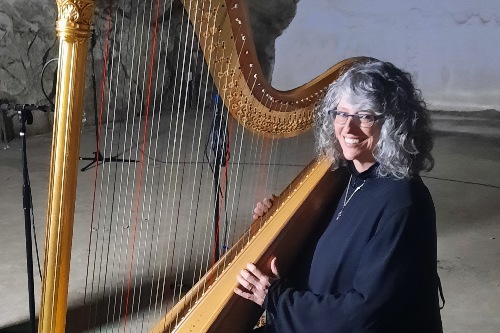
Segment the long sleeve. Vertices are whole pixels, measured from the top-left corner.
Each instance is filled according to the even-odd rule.
[[[350,332],[414,332],[421,332],[422,327],[432,327],[433,323],[424,323],[430,314],[426,309],[436,309],[434,297],[425,291],[435,292],[433,287],[435,267],[435,220],[433,207],[424,207],[417,205],[405,205],[409,202],[403,198],[403,207],[383,207],[373,220],[350,224],[344,230],[340,223],[337,227],[334,220],[330,231],[326,231],[316,250],[320,255],[316,255],[318,277],[311,270],[310,289],[303,291],[278,283],[271,288],[265,303],[266,310],[274,317],[275,332],[327,332],[331,333]],[[355,219],[361,212],[351,212],[351,218]],[[431,329],[425,332],[435,332]]]

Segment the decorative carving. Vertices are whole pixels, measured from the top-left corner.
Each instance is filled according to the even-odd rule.
[[[94,0],[57,0],[57,5],[59,9],[58,18],[59,21],[66,21],[70,23],[79,24],[84,24],[90,26],[92,22],[92,18],[94,9]]]
[[[268,88],[263,84],[260,71],[254,72],[253,63],[256,59],[249,56],[249,48],[245,45],[249,37],[249,32],[241,27],[241,10],[238,5],[230,8],[237,12],[233,18],[236,28],[232,29],[227,10],[225,0],[216,0],[208,6],[199,6],[194,9],[188,6],[189,17],[197,34],[214,81],[224,102],[230,112],[239,122],[252,131],[273,137],[288,137],[297,135],[310,129],[313,125],[314,105],[322,93],[318,94],[317,90],[326,88],[316,86],[315,91],[308,95],[302,94],[300,100],[279,102],[279,97],[267,92]],[[243,72],[242,67],[248,67],[247,72]],[[187,1],[181,0],[186,7]]]
[[[230,93],[230,109],[232,114],[246,127],[253,131],[273,136],[287,136],[293,134],[305,132],[312,127],[314,113],[308,108],[304,108],[289,112],[280,112],[267,109],[263,107],[255,107],[256,101],[251,101],[246,97],[242,98]]]

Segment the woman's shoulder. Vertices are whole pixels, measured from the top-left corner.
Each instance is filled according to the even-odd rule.
[[[409,207],[424,201],[432,200],[429,190],[423,182],[420,176],[415,176],[410,178],[399,179],[392,177],[377,177],[374,182],[378,196],[385,199],[387,205],[391,206],[394,208],[400,208]]]

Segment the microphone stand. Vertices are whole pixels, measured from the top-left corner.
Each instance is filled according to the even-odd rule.
[[[217,261],[220,257],[220,226],[219,222],[220,218],[220,197],[221,193],[220,178],[220,173],[221,167],[225,167],[227,162],[227,148],[228,144],[227,123],[226,119],[222,116],[222,103],[220,103],[219,97],[215,96],[215,112],[211,127],[210,136],[211,146],[214,156],[213,166],[211,165],[213,173],[214,197],[214,261]],[[205,154],[207,158],[208,158],[206,149]]]
[[[26,140],[26,123],[31,124],[33,123],[33,116],[31,110],[37,109],[47,111],[45,106],[26,105],[28,104],[20,105],[19,104],[14,106],[14,110],[18,111],[20,124],[21,125],[20,134],[22,141],[23,176],[23,207],[25,223],[26,256],[28,280],[29,306],[31,332],[36,333],[35,301],[34,292],[34,283],[33,265],[32,246],[31,221],[32,199],[27,161]]]
[[[50,109],[47,105],[41,105],[37,106],[32,104],[16,104],[10,103],[6,100],[0,100],[0,109],[2,113],[6,110],[13,109],[18,112],[20,125],[20,136],[22,140],[23,179],[23,188],[22,192],[23,198],[23,206],[25,225],[26,264],[27,264],[28,285],[29,307],[31,332],[36,333],[36,326],[35,305],[34,288],[33,258],[32,251],[33,249],[31,228],[32,222],[31,218],[32,208],[32,198],[27,161],[26,138],[26,124],[33,124],[33,119],[32,110],[39,110],[47,113]],[[36,241],[36,234],[35,236],[35,243]]]

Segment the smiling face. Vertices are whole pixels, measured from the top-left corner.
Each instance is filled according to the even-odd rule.
[[[381,122],[376,120],[371,127],[361,127],[359,121],[353,117],[349,117],[344,125],[334,122],[335,132],[336,137],[341,146],[343,155],[346,160],[353,161],[355,167],[358,172],[362,172],[366,170],[376,162],[373,153],[376,145],[380,136],[381,128]],[[337,106],[338,111],[350,114],[354,114],[371,113],[367,111],[359,111],[344,98],[342,98]]]

